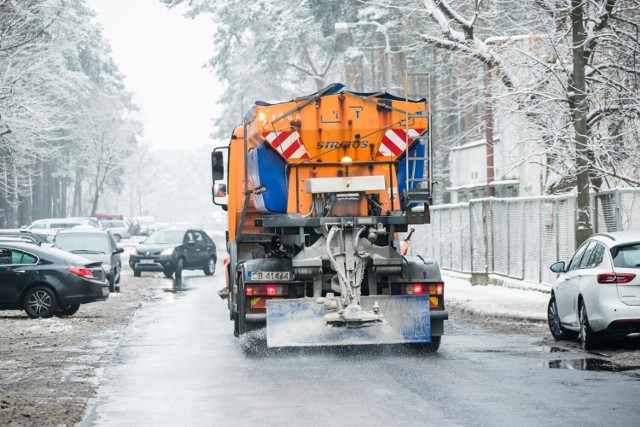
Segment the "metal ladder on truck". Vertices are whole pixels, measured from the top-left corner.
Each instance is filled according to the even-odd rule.
[[[405,169],[407,174],[406,179],[405,198],[408,209],[414,203],[424,206],[425,214],[428,211],[427,206],[432,205],[432,165],[429,156],[432,152],[431,125],[431,114],[430,101],[431,83],[429,74],[415,74],[411,77],[427,77],[428,92],[427,96],[412,93],[408,94],[408,88],[405,87],[405,99],[412,98],[414,99],[427,98],[427,111],[428,123],[426,147],[424,156],[411,155],[408,132],[405,132],[406,136]],[[418,168],[416,167],[419,161],[423,161],[424,170],[422,172],[422,177],[418,177]],[[409,126],[409,118],[407,113],[406,125]],[[413,164],[413,168],[409,167]],[[408,77],[405,81],[408,81]]]

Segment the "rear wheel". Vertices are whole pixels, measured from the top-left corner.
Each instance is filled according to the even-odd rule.
[[[584,350],[590,350],[598,348],[601,344],[602,340],[602,333],[597,333],[592,330],[589,324],[588,317],[585,304],[581,301],[579,310],[580,332],[580,339],[581,345]]]
[[[179,258],[176,264],[175,269],[175,278],[177,279],[182,278],[182,273],[184,265],[183,259],[181,258]]]
[[[205,266],[203,270],[204,270],[205,275],[209,276],[214,274],[216,269],[216,261],[213,257],[209,257]]]
[[[59,308],[57,314],[56,312],[56,316],[71,316],[75,314],[79,310],[80,306],[80,304],[74,304],[70,305],[67,305],[69,306]]]
[[[235,297],[237,311],[233,312],[232,315],[234,323],[234,335],[238,337],[247,332],[246,315],[244,292],[244,285],[241,279],[238,279],[238,291]]]
[[[441,341],[441,336],[431,336],[431,343],[410,344],[408,345],[410,349],[423,353],[436,353],[439,349]]]
[[[53,316],[58,310],[57,298],[53,290],[45,286],[35,286],[27,291],[23,299],[23,308],[30,318],[47,318]]]
[[[562,340],[572,340],[577,339],[578,333],[565,329],[561,324],[560,319],[557,308],[557,303],[554,295],[549,300],[547,315],[548,313],[548,323],[551,333],[555,340],[559,341]]]

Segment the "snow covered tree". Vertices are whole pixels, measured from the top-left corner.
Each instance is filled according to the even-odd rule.
[[[75,188],[74,201],[83,196],[78,190],[81,186],[83,165],[78,148],[83,141],[78,140],[79,130],[84,124],[81,118],[91,106],[91,101],[96,93],[125,96],[122,78],[110,57],[110,50],[92,19],[94,13],[86,7],[84,0],[32,0],[10,1],[0,1],[0,225],[16,226],[30,222],[34,218],[50,216],[67,216],[71,197],[67,195]],[[120,104],[121,111],[124,115],[130,106]]]

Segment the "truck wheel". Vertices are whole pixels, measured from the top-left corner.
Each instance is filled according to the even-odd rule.
[[[244,294],[244,285],[241,279],[238,279],[238,291],[236,297],[237,312],[233,312],[234,330],[234,336],[238,337],[247,332],[246,317],[245,301]]]
[[[441,336],[431,336],[431,343],[407,344],[409,349],[420,353],[436,353],[439,349],[441,341]]]

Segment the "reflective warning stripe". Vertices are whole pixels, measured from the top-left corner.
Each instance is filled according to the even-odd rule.
[[[385,132],[383,137],[376,156],[394,156],[396,157],[403,153],[406,149],[407,133],[404,129],[390,129]],[[408,129],[408,138],[410,143],[420,137],[424,131],[424,129]]]
[[[307,159],[310,157],[303,145],[300,138],[300,134],[296,131],[291,132],[289,131],[283,131],[281,132],[267,132],[263,134],[264,139],[286,159]]]

